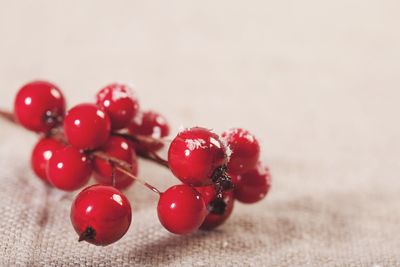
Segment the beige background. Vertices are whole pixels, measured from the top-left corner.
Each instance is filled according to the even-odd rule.
[[[0,265],[107,266],[158,265],[193,266],[400,266],[400,146],[399,137],[400,5],[398,1],[363,1],[359,0],[315,1],[88,1],[2,1],[0,7],[0,107],[11,109],[15,93],[22,84],[32,79],[43,78],[56,82],[64,91],[70,106],[83,101],[92,101],[96,91],[104,85],[117,80],[135,84],[143,107],[156,109],[168,117],[175,133],[180,126],[200,125],[213,128],[218,132],[233,126],[242,126],[254,132],[263,143],[262,159],[270,165],[273,175],[273,189],[265,201],[253,206],[236,205],[232,219],[215,232],[179,237],[168,233],[159,225],[155,210],[156,196],[137,185],[126,192],[133,204],[133,223],[127,235],[115,245],[103,248],[76,242],[77,237],[69,223],[69,207],[74,195],[46,189],[33,175],[29,167],[30,150],[36,139],[34,135],[0,120]],[[170,173],[143,161],[140,173],[162,189],[177,182]]]

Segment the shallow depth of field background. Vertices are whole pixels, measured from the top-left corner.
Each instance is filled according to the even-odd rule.
[[[397,226],[399,222],[400,160],[399,123],[400,75],[400,3],[396,1],[316,1],[97,1],[1,1],[0,6],[0,108],[11,109],[14,97],[21,84],[34,79],[47,79],[56,83],[64,92],[70,107],[81,102],[93,101],[95,93],[103,86],[117,80],[135,85],[143,109],[156,109],[169,119],[173,134],[182,126],[204,126],[220,132],[230,127],[242,126],[255,133],[262,144],[262,160],[270,165],[274,179],[272,192],[263,203],[252,206],[237,205],[231,221],[213,236],[186,238],[184,246],[176,245],[177,239],[158,247],[147,245],[159,258],[151,264],[194,265],[242,264],[246,261],[283,265],[351,263],[368,266],[375,264],[400,265],[400,256],[394,250],[400,246]],[[6,186],[13,188],[14,172],[23,171],[33,189],[21,189],[40,197],[42,185],[34,179],[28,168],[30,150],[35,141],[35,136],[0,120],[1,177]],[[2,244],[4,263],[14,258],[9,249],[20,247],[22,262],[62,263],[65,259],[49,252],[43,253],[48,243],[19,240],[8,234],[16,229],[9,226],[1,233],[8,241]],[[147,227],[133,212],[133,225],[122,243],[106,250],[117,258],[121,256],[129,263],[145,264],[146,254],[135,241],[139,231]],[[136,203],[132,205],[144,214],[161,236],[169,236],[158,225],[154,211],[155,197],[138,186],[126,193]],[[141,174],[163,189],[176,182],[170,173],[145,163],[141,167]],[[31,209],[34,217],[36,209],[12,199],[12,189],[0,194],[0,209],[7,218],[9,203]],[[81,264],[79,251],[95,253],[84,262],[96,259],[102,263],[103,257],[84,245],[68,250],[70,258]],[[238,242],[233,248],[207,247],[214,239]],[[189,253],[168,259],[168,246],[190,249]],[[71,247],[75,237],[67,221],[62,236]],[[64,202],[65,209],[53,221],[68,219],[68,201]],[[234,256],[225,257],[224,251],[230,249]],[[32,225],[31,234],[34,241],[36,228]],[[239,231],[251,233],[247,240]],[[160,238],[157,234],[151,241],[156,244]],[[203,254],[211,257],[199,259]],[[53,231],[49,225],[48,236]]]

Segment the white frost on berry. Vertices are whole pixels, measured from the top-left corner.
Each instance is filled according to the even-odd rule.
[[[191,151],[201,148],[205,148],[204,146],[206,142],[202,139],[189,139],[185,140],[185,141],[187,145],[187,148]]]
[[[261,175],[265,175],[268,174],[269,171],[267,167],[266,167],[260,162],[258,162],[256,168],[257,168],[257,172]]]
[[[115,101],[119,100],[120,99],[129,97],[131,95],[127,92],[130,90],[129,87],[127,87],[121,84],[115,84],[115,90],[112,91],[112,100]]]
[[[225,152],[227,159],[226,159],[228,163],[230,159],[232,154],[232,150],[228,144],[226,139],[225,138],[221,138],[221,141],[225,149]]]
[[[153,128],[153,130],[152,137],[155,138],[161,138],[161,128],[157,126]]]
[[[143,124],[143,114],[142,112],[138,112],[136,116],[133,118],[133,122],[137,125],[139,126]]]
[[[249,142],[254,143],[255,141],[255,139],[253,135],[246,131],[244,132],[243,133],[243,137],[247,139]]]
[[[118,82],[114,84],[114,88],[115,88],[112,92],[112,99],[115,101],[122,98],[126,98],[128,97],[133,99],[137,99],[134,88],[136,87],[123,83],[118,83]]]
[[[158,114],[156,116],[156,122],[161,125],[166,124],[166,122],[165,118]]]
[[[106,88],[102,90],[98,93],[97,98],[98,101],[104,99],[109,92],[111,90],[108,88]]]
[[[229,145],[225,145],[225,152],[227,157],[227,161],[229,161],[231,156],[232,156],[232,152],[233,154],[232,150]]]
[[[188,129],[190,128],[187,128],[182,125],[181,124],[178,128],[178,134],[179,134],[187,130]]]

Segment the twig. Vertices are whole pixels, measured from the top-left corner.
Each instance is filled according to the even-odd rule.
[[[15,118],[13,114],[13,113],[7,111],[1,110],[0,111],[0,117],[2,117],[7,120],[11,122],[16,123]]]
[[[164,145],[166,140],[162,138],[155,138],[151,136],[143,135],[133,135],[125,133],[118,132],[114,132],[111,134],[122,137],[131,141],[135,143],[144,143],[150,145]]]
[[[133,174],[131,172],[132,168],[131,164],[117,158],[111,156],[106,153],[99,151],[93,151],[92,154],[94,156],[107,161],[111,164],[113,169],[117,170],[123,173],[132,179],[135,180],[149,189],[154,192],[161,194],[161,192],[155,187],[140,179]],[[114,179],[113,178],[113,183],[115,183],[115,173],[113,173]]]
[[[144,153],[140,151],[138,151],[138,156],[142,158],[156,163],[169,169],[169,166],[168,161],[162,158],[157,154],[155,152],[149,153]]]
[[[134,175],[130,172],[123,168],[118,166],[115,167],[115,168],[126,175],[135,180],[146,187],[154,192],[160,194],[158,195],[162,194],[157,188],[140,179]]]
[[[94,151],[90,153],[94,156],[104,160],[117,165],[128,170],[132,170],[132,166],[128,163],[115,157],[111,156],[108,154],[104,152],[100,151]]]

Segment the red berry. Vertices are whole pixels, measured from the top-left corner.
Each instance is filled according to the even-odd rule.
[[[211,177],[218,167],[220,167],[225,164],[226,158],[225,148],[217,135],[206,129],[197,127],[184,130],[177,135],[170,145],[168,155],[168,160],[170,168],[174,175],[182,181],[183,183],[198,186],[207,185],[212,183]]]
[[[187,185],[178,185],[171,187],[160,195],[157,210],[159,219],[162,225],[169,231],[176,234],[188,234],[198,229],[203,222],[207,214],[207,210],[204,201],[199,193],[191,187]]]
[[[259,163],[256,168],[244,174],[235,176],[236,175],[231,175],[232,181],[234,185],[234,198],[243,203],[248,203],[248,204],[257,202],[263,199],[267,194],[270,188],[271,184],[271,177],[268,168],[264,167]]]
[[[68,141],[74,147],[81,149],[95,149],[105,144],[110,134],[110,120],[107,114],[94,104],[80,104],[69,110],[65,118],[64,125],[65,134]]]
[[[56,151],[61,149],[65,146],[62,143],[52,138],[45,137],[39,140],[35,146],[32,152],[31,159],[31,165],[36,175],[44,181],[48,182],[46,171],[48,163]]]
[[[132,174],[136,176],[138,171],[138,166],[137,161],[136,154],[129,142],[125,139],[121,137],[117,136],[111,136],[105,145],[100,149],[106,153],[110,156],[117,158],[126,162],[132,165]],[[94,161],[95,179],[100,183],[106,185],[113,185],[113,167],[108,161],[101,159],[97,157]],[[127,187],[132,184],[133,180],[128,176],[118,170],[115,170],[115,185],[118,189],[122,189]]]
[[[48,179],[52,185],[59,189],[67,191],[73,191],[78,189],[85,185],[88,181],[91,175],[92,171],[92,166],[90,161],[88,157],[77,149],[71,146],[68,146],[60,150],[57,150],[49,161],[47,172]]]
[[[131,222],[131,206],[127,198],[119,191],[111,186],[93,185],[81,191],[73,202],[70,216],[73,227],[80,237],[79,241],[84,240],[92,244],[105,246],[118,241],[127,231]]]
[[[259,159],[260,151],[260,147],[258,142],[256,138],[251,133],[246,130],[241,129],[237,128],[224,133],[221,135],[224,140],[231,151],[230,159],[227,166],[230,173],[235,174],[242,174],[253,169],[256,165]]]
[[[234,204],[234,197],[232,191],[225,191],[222,196],[222,198],[217,198],[215,189],[213,185],[198,187],[195,188],[202,196],[205,202],[207,208],[209,212],[200,228],[204,230],[210,230],[215,228],[219,226],[225,222],[230,216],[233,210]]]
[[[128,128],[131,135],[141,135],[150,136],[154,138],[160,138],[165,137],[169,135],[170,129],[168,124],[166,120],[161,114],[151,111],[145,111],[147,112],[139,113],[136,117],[130,124]],[[135,144],[135,148],[143,153],[151,151],[156,151],[162,148],[164,146],[160,143],[156,143],[152,144],[139,143],[141,144]]]
[[[55,85],[45,81],[34,81],[23,86],[19,91],[15,99],[14,106],[14,111],[16,119],[21,125],[30,130],[37,132],[47,132],[61,122],[65,113],[65,102],[64,97],[60,90]]]
[[[128,86],[121,84],[115,83],[107,86],[99,91],[96,97],[97,99],[97,104],[105,110],[108,114],[110,116],[112,128],[115,129],[120,129],[128,126],[133,117],[135,116],[139,109],[139,105],[137,99],[133,95],[132,89]]]

